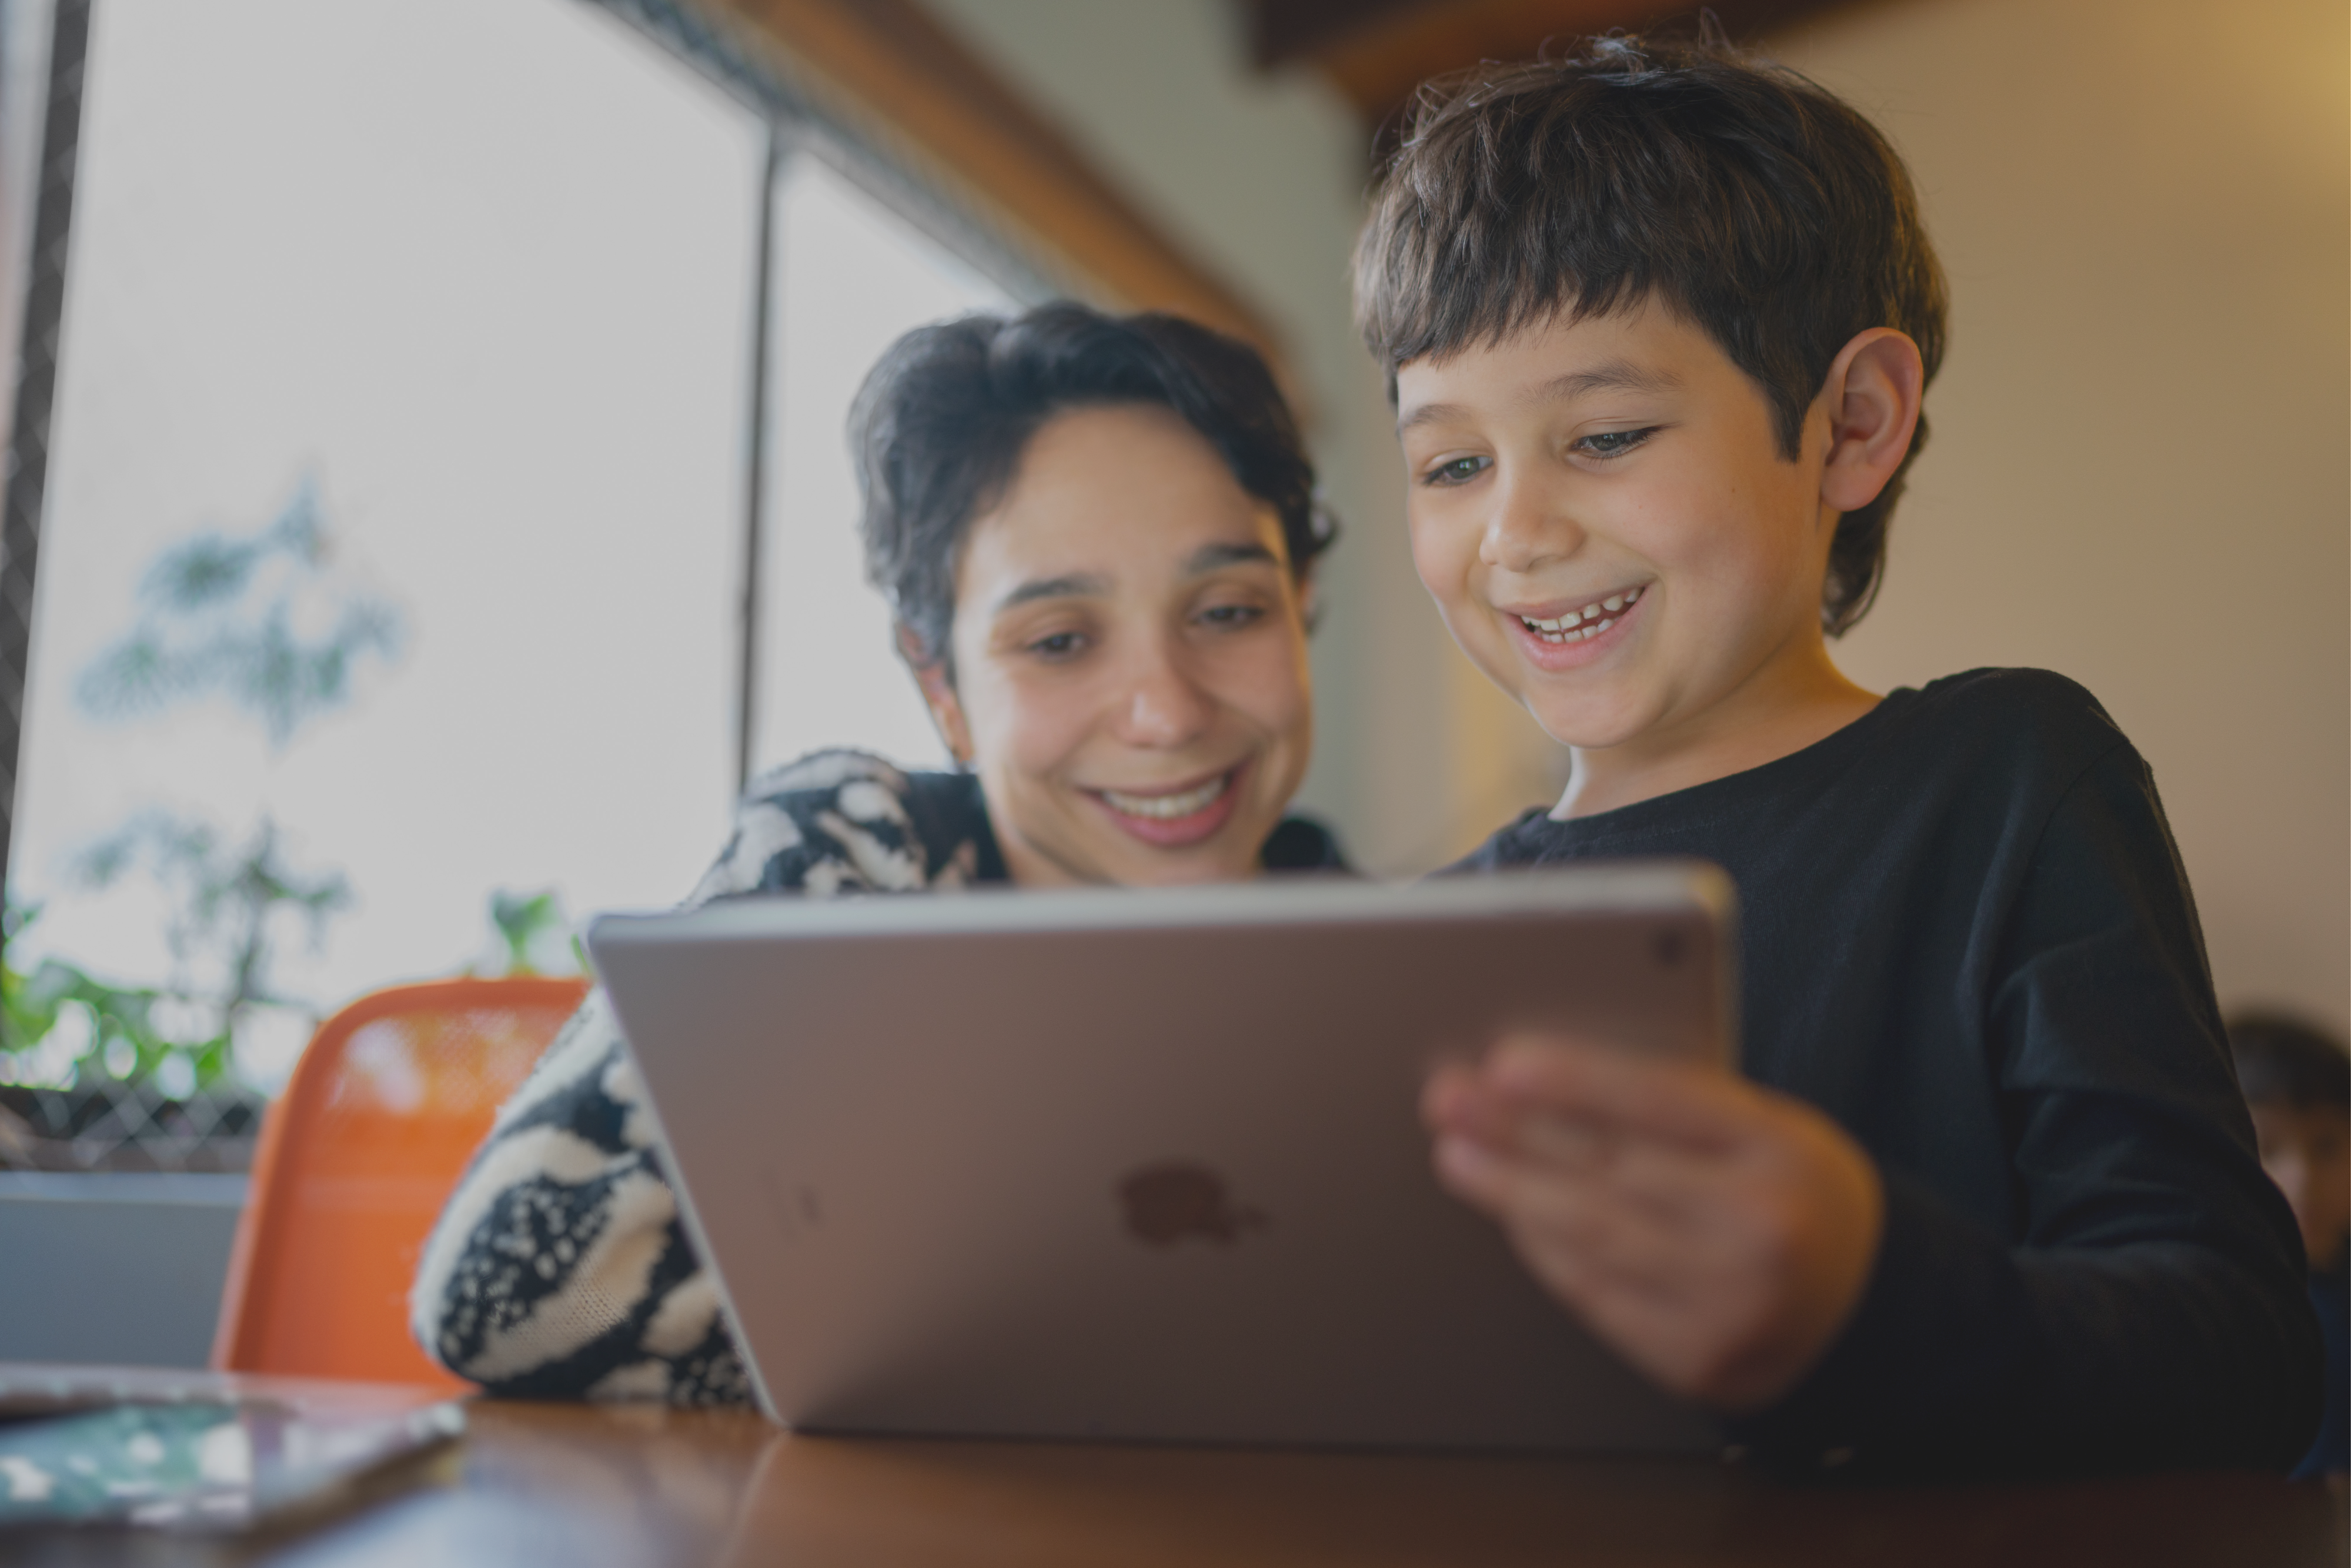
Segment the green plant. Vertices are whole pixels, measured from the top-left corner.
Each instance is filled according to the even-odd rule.
[[[529,894],[499,890],[490,896],[488,915],[502,948],[505,976],[580,973],[586,969],[577,939],[570,936],[558,894],[552,890]]]
[[[140,873],[163,892],[173,975],[164,986],[111,986],[63,958],[47,958],[26,974],[6,966],[5,1047],[21,1059],[78,1009],[89,1009],[96,1053],[116,1077],[130,1077],[183,1061],[171,1076],[208,1083],[231,1068],[240,1027],[260,1008],[315,1011],[274,988],[272,969],[289,926],[306,927],[314,949],[355,895],[340,870],[299,868],[289,858],[278,821],[265,810],[239,833],[189,813],[143,810],[83,852],[72,867],[76,884],[96,892]],[[93,717],[129,721],[192,702],[218,698],[259,724],[271,751],[280,752],[317,719],[348,704],[361,666],[395,659],[404,640],[397,611],[337,569],[313,483],[304,478],[274,522],[248,536],[207,529],[163,550],[139,579],[134,623],[81,673],[75,695]]]
[[[141,614],[131,632],[98,656],[78,682],[77,696],[86,710],[100,717],[128,718],[156,712],[178,702],[218,695],[263,723],[273,748],[282,749],[305,724],[348,703],[354,670],[369,654],[386,661],[397,656],[403,641],[401,619],[388,601],[336,578],[313,485],[306,479],[274,524],[249,538],[206,531],[164,550],[142,575],[138,592]]]
[[[79,966],[56,957],[45,957],[26,973],[14,964],[15,938],[37,920],[41,906],[11,903],[6,909],[6,946],[0,948],[0,1079],[47,1078],[60,1081],[79,1074],[81,1062],[94,1061],[116,1078],[133,1079],[152,1073],[176,1059],[184,1063],[182,1091],[210,1083],[227,1071],[230,1036],[225,1026],[206,1038],[188,1038],[161,1027],[169,1020],[184,1024],[201,1015],[185,996],[152,988],[117,986],[93,977]],[[57,1037],[58,1025],[77,1009],[89,1026],[88,1033],[74,1041],[70,1059],[41,1063],[31,1057],[36,1047]]]
[[[167,894],[166,939],[177,970],[173,995],[199,999],[217,1022],[206,1052],[219,1060],[197,1061],[200,1082],[226,1067],[239,1021],[256,1006],[299,1006],[273,989],[270,972],[283,925],[289,916],[307,924],[314,947],[323,942],[328,919],[352,904],[352,889],[340,871],[304,873],[286,861],[277,823],[267,813],[241,841],[225,841],[214,827],[199,820],[158,811],[142,814],[85,852],[77,867],[83,885],[101,890],[140,865]]]

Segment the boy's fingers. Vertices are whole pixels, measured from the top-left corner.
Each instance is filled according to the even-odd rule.
[[[1433,1124],[1458,1119],[1470,1109],[1472,1102],[1489,1093],[1479,1069],[1469,1063],[1445,1061],[1433,1068],[1423,1084],[1420,1102],[1423,1117]]]
[[[1538,1213],[1560,1218],[1573,1215],[1593,1201],[1595,1183],[1543,1162],[1528,1159],[1512,1145],[1446,1133],[1438,1138],[1432,1157],[1442,1186],[1499,1218]]]
[[[1569,1182],[1605,1186],[1612,1198],[1645,1210],[1661,1219],[1675,1220],[1721,1196],[1725,1183],[1740,1180],[1739,1174],[1716,1146],[1641,1135],[1614,1125],[1525,1110],[1498,1118],[1495,1124],[1437,1126],[1439,1140],[1460,1145],[1462,1163],[1475,1157],[1482,1170],[1508,1168],[1515,1179],[1555,1183]],[[1491,1176],[1480,1186],[1483,1202],[1497,1190]]]
[[[1433,1166],[1441,1185],[1454,1196],[1491,1214],[1500,1210],[1509,1188],[1506,1161],[1475,1139],[1449,1134],[1439,1136],[1433,1149]]]
[[[1622,1138],[1616,1144],[1608,1165],[1595,1175],[1614,1200],[1662,1225],[1686,1226],[1707,1214],[1724,1197],[1727,1183],[1737,1183],[1740,1175],[1730,1163],[1710,1148],[1666,1139]]]
[[[1669,1147],[1632,1149],[1610,1168],[1580,1174],[1470,1139],[1441,1138],[1434,1161],[1444,1186],[1511,1228],[1539,1231],[1578,1247],[1613,1246],[1617,1239],[1642,1238],[1666,1249],[1685,1248],[1706,1229],[1706,1200],[1722,1196],[1718,1171],[1705,1171]]]
[[[1447,1138],[1440,1140],[1433,1158],[1442,1183],[1454,1193],[1489,1214],[1522,1249],[1533,1246],[1554,1254],[1586,1257],[1605,1240],[1605,1231],[1611,1221],[1609,1200],[1598,1197],[1587,1184],[1563,1180],[1555,1174],[1501,1155],[1473,1141]]]
[[[1602,1291],[1647,1299],[1655,1304],[1688,1296],[1693,1289],[1694,1270],[1689,1246],[1677,1237],[1651,1225],[1630,1221],[1622,1212],[1602,1208],[1572,1216],[1552,1215],[1505,1221],[1505,1230],[1524,1259],[1540,1255],[1554,1264],[1573,1267],[1589,1299]]]
[[[1539,1273],[1587,1304],[1601,1291],[1664,1303],[1688,1298],[1704,1269],[1702,1241],[1686,1225],[1666,1220],[1600,1184],[1559,1182],[1501,1162],[1483,1172],[1491,1213],[1520,1256]]]
[[[1518,1116],[1509,1136],[1510,1146],[1524,1158],[1564,1172],[1595,1176],[1613,1164],[1623,1140],[1617,1128],[1611,1124],[1533,1111]]]
[[[1447,1063],[1434,1069],[1423,1086],[1420,1107],[1423,1121],[1433,1133],[1465,1134],[1493,1143],[1506,1136],[1515,1110],[1487,1080],[1481,1070],[1465,1064]]]
[[[1696,1142],[1726,1142],[1737,1139],[1753,1122],[1755,1091],[1729,1074],[1698,1064],[1645,1059],[1607,1046],[1554,1037],[1521,1035],[1505,1038],[1486,1060],[1484,1077],[1494,1091],[1570,1116],[1621,1124],[1634,1130]]]

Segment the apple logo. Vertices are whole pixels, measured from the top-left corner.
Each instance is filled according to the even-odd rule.
[[[1234,1243],[1244,1230],[1265,1228],[1270,1221],[1261,1210],[1231,1202],[1223,1178],[1204,1166],[1172,1160],[1139,1168],[1120,1180],[1117,1190],[1127,1229],[1148,1245],[1165,1248],[1194,1236],[1224,1247]]]

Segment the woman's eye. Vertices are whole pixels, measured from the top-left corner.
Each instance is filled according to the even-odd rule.
[[[1440,464],[1424,474],[1423,483],[1432,486],[1454,486],[1466,483],[1492,465],[1492,459],[1482,455],[1457,458]]]
[[[1577,449],[1589,455],[1605,459],[1622,455],[1644,444],[1654,433],[1656,426],[1631,430],[1599,433],[1580,438],[1574,444]]]
[[[1027,652],[1047,659],[1064,659],[1074,655],[1082,649],[1083,635],[1076,632],[1060,632],[1034,640],[1026,645]]]

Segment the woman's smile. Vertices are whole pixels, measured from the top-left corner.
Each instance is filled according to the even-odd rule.
[[[1084,793],[1104,805],[1108,816],[1123,830],[1141,841],[1165,849],[1198,843],[1214,835],[1231,820],[1241,796],[1240,784],[1251,764],[1245,762],[1210,776],[1204,781],[1156,790],[1082,789]]]

